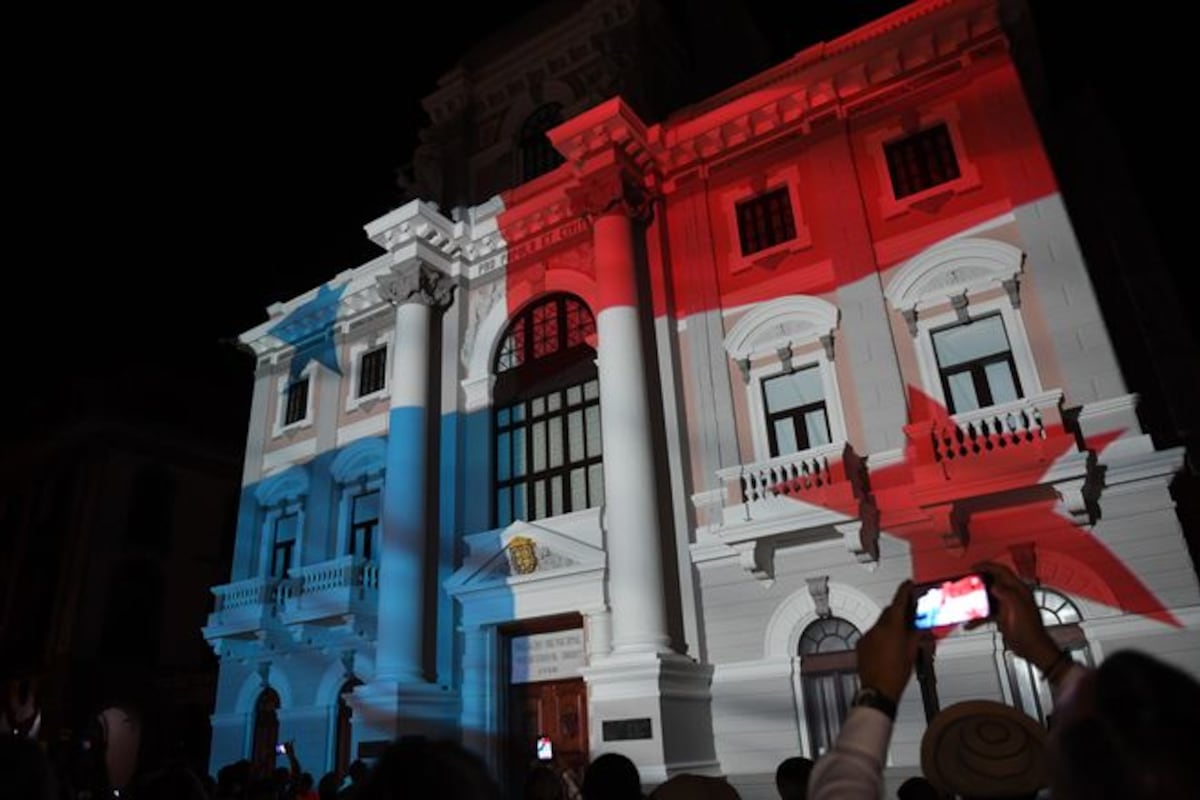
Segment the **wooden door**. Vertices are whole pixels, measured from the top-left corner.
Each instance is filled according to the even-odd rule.
[[[569,769],[580,782],[588,761],[587,687],[581,678],[513,685],[510,692],[508,737],[509,747],[509,785],[517,798],[521,795],[525,775],[536,760],[535,743],[540,734],[551,738],[555,758],[553,764],[558,770]]]

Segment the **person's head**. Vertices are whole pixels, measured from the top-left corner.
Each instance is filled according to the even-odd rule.
[[[1143,798],[1190,798],[1200,795],[1200,737],[1195,733],[1200,722],[1200,683],[1182,671],[1141,653],[1124,650],[1111,656],[1094,672],[1085,677],[1075,691],[1071,703],[1058,708],[1052,733],[1052,787],[1055,800],[1077,800],[1081,798],[1136,800]]]
[[[563,793],[562,781],[554,770],[544,765],[539,764],[532,768],[526,778],[524,796],[526,800],[560,800]]]
[[[598,757],[587,767],[582,788],[583,800],[639,800],[641,793],[640,776],[635,765],[628,757],[617,753],[608,753]]]
[[[337,773],[331,772],[324,775],[319,782],[317,789],[320,800],[336,800],[340,788],[341,780]]]
[[[312,791],[314,784],[314,779],[311,773],[306,772],[302,772],[300,776],[298,777],[296,786],[297,792],[305,793]]]
[[[431,741],[421,737],[406,737],[388,747],[374,769],[356,787],[355,800],[397,800],[410,797],[439,798],[446,800],[499,800],[499,789],[491,779],[483,761],[453,741]]]
[[[781,762],[777,768],[775,775],[775,782],[777,790],[783,800],[804,800],[807,796],[807,785],[813,766],[813,761],[807,758],[797,756],[788,758]]]
[[[903,782],[897,791],[897,800],[939,800],[940,796],[935,788],[931,785],[927,779],[921,776],[914,776]]]
[[[352,783],[357,784],[363,781],[369,772],[369,768],[365,762],[361,760],[356,760],[351,763],[347,769],[347,773]]]
[[[650,796],[650,800],[739,800],[740,796],[733,786],[723,779],[714,777],[690,774],[677,774],[655,789]]]
[[[140,800],[206,800],[208,795],[200,779],[188,769],[179,765],[173,765],[144,776],[138,783],[135,796]]]

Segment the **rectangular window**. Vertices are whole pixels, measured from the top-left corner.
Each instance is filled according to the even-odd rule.
[[[831,439],[821,371],[818,364],[763,380],[763,388],[769,444],[772,457],[799,452],[830,443]]]
[[[298,534],[299,517],[297,513],[283,514],[275,520],[271,562],[270,569],[270,576],[276,578],[284,578],[292,563],[292,557]]]
[[[943,123],[884,145],[886,158],[895,198],[900,199],[961,177],[960,172],[948,126]]]
[[[1023,395],[1002,318],[998,315],[992,315],[931,333],[947,407],[950,413],[961,413],[1018,399]]]
[[[357,495],[352,499],[349,554],[368,560],[372,559],[374,539],[379,528],[380,510],[380,491],[374,490]]]
[[[496,411],[495,424],[496,525],[505,526],[516,520],[533,520],[581,510],[602,504],[603,495],[598,384],[594,378],[586,382],[525,399]]]
[[[308,378],[302,378],[288,385],[285,407],[284,425],[289,425],[304,420],[307,416],[309,383]]]
[[[358,396],[363,397],[382,390],[385,386],[385,377],[387,350],[386,345],[368,351],[361,356],[360,366]]]
[[[790,202],[789,190],[786,186],[738,203],[736,209],[737,221],[742,255],[746,256],[796,238],[796,226]]]

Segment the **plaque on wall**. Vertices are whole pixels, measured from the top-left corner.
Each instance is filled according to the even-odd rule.
[[[511,683],[515,684],[578,678],[585,661],[583,629],[578,628],[549,633],[515,637],[511,641]]]
[[[602,722],[602,735],[603,741],[619,741],[649,739],[653,739],[652,728],[652,722],[650,718],[630,718],[626,719],[610,720]]]

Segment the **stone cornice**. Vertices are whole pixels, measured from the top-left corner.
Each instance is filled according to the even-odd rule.
[[[653,133],[657,133],[657,128],[648,129],[632,109],[628,107],[620,97],[615,97],[596,106],[549,131],[547,135],[552,143],[574,168],[577,173],[585,174],[622,160],[634,171],[648,176],[652,175],[655,158],[652,151]]]

